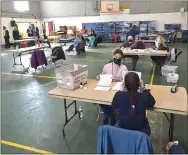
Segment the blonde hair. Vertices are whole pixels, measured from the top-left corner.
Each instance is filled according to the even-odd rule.
[[[163,45],[165,47],[167,47],[165,43],[165,41],[163,37],[159,35],[158,37],[159,39],[159,43]]]
[[[76,37],[81,38],[81,36],[79,32],[78,34],[77,32]]]

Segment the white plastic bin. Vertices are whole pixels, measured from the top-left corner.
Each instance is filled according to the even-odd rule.
[[[170,83],[177,83],[179,80],[179,74],[174,74],[168,73],[167,77],[165,78],[167,78],[167,82]]]
[[[80,84],[85,84],[87,82],[88,76],[88,66],[86,65],[76,64],[72,64],[70,65],[63,66],[56,68],[55,69],[56,79],[58,87],[65,89],[68,89],[73,90],[80,87]]]
[[[167,76],[169,72],[170,73],[173,74],[177,73],[178,66],[175,66],[165,65],[161,67],[161,71],[163,76]]]

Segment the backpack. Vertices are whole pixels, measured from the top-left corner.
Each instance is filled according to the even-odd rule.
[[[52,62],[55,62],[61,59],[66,60],[64,52],[62,48],[63,47],[54,47],[52,50],[52,56],[55,56],[57,58],[52,58]]]

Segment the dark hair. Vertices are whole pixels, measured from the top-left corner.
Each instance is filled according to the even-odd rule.
[[[113,54],[113,55],[120,54],[121,56],[122,57],[123,57],[123,53],[121,49],[116,49]]]
[[[130,102],[132,106],[131,107],[131,112],[134,116],[136,112],[135,110],[135,106],[137,101],[137,91],[140,85],[140,82],[138,74],[134,72],[130,72],[126,74],[124,80],[124,84],[126,88],[129,95]]]
[[[137,28],[137,26],[136,25],[132,25],[131,29],[134,30],[138,29]]]
[[[81,36],[81,40],[84,40],[84,38],[85,37]]]

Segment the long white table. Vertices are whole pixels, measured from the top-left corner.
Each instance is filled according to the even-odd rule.
[[[37,50],[41,49],[45,50],[43,49],[49,47],[47,46],[42,46],[40,47],[34,46],[30,47],[22,48],[11,50],[7,50],[6,52],[14,53],[13,54],[13,58],[14,62],[13,67],[16,65],[21,65],[24,67],[24,65],[22,63],[21,57],[23,53],[33,52]],[[20,57],[18,58],[20,58],[20,63],[18,64],[16,62],[16,58]]]
[[[94,80],[88,80],[86,85],[84,86],[86,89],[82,88],[81,90],[80,88],[72,91],[71,90],[63,89],[57,87],[49,91],[50,96],[56,98],[63,99],[64,103],[65,119],[65,123],[62,130],[64,136],[65,136],[65,132],[64,131],[65,127],[73,117],[77,114],[80,116],[78,111],[77,108],[76,101],[78,101],[90,103],[102,104],[107,105],[111,105],[114,95],[116,91],[111,90],[107,92],[105,91],[99,91],[95,90],[96,84],[97,86],[98,81]],[[169,122],[169,140],[172,141],[173,139],[174,122],[175,118],[175,114],[186,115],[188,115],[187,94],[186,89],[182,87],[179,87],[177,92],[175,93],[171,93],[171,86],[153,85],[146,85],[146,88],[151,90],[150,91],[151,93],[154,97],[156,101],[154,108],[148,110],[153,110],[155,111],[164,113],[165,116]],[[68,118],[67,110],[73,103],[75,109],[71,118]],[[69,105],[67,104],[67,100],[74,100]],[[114,83],[113,83],[112,87],[116,84]],[[169,117],[167,113],[171,114],[170,115]]]
[[[17,44],[23,42],[32,41],[36,41],[36,39],[32,38],[29,38],[25,39],[15,40],[12,42]]]

